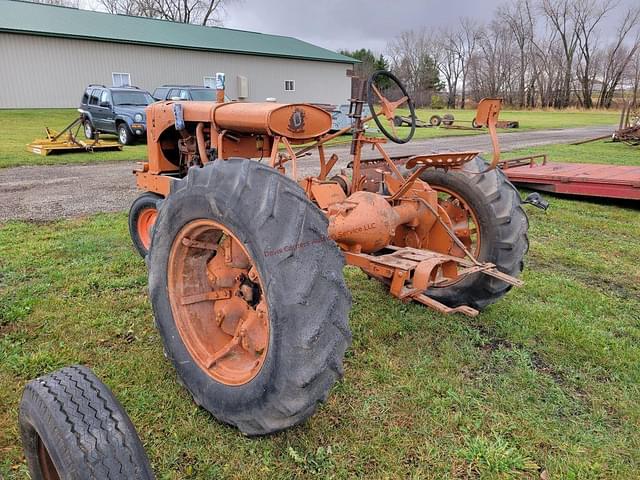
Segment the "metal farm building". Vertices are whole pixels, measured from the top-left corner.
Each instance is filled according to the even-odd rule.
[[[130,84],[150,91],[162,84],[186,84],[214,86],[216,72],[226,73],[226,93],[229,98],[250,101],[262,101],[271,96],[282,102],[344,103],[350,96],[350,75],[354,60],[329,50],[289,37],[222,28],[180,24],[167,21],[103,13],[10,0],[0,0],[0,108],[46,108],[77,107],[86,85],[93,83],[116,86]]]

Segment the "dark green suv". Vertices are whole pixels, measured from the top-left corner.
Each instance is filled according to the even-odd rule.
[[[137,139],[146,138],[146,120],[145,107],[155,101],[149,93],[136,87],[107,87],[103,85],[89,85],[84,93],[79,110],[82,116],[85,135],[88,139],[93,139],[96,132],[116,134],[121,144],[128,145],[132,143]]]
[[[216,101],[216,90],[209,87],[193,85],[162,85],[154,90],[153,97],[159,101],[171,100],[192,101]]]

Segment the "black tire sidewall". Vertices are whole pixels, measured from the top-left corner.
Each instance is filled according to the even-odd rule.
[[[279,188],[294,191],[300,202],[306,202],[305,231],[319,242],[317,252],[308,251],[307,256],[316,255],[315,262],[327,257],[328,248],[336,251],[334,259],[324,265],[332,265],[339,258],[340,262],[335,271],[314,273],[313,269],[297,269],[295,279],[303,283],[317,275],[333,275],[335,281],[348,296],[342,275],[342,257],[337,246],[326,238],[327,221],[323,214],[310,203],[298,185],[269,168],[251,161],[235,159],[213,164],[193,172],[183,182],[189,182],[192,175],[216,174],[220,177],[208,178],[208,185],[200,185],[195,181],[187,188],[177,188],[164,202],[154,230],[151,252],[148,257],[150,294],[156,322],[165,346],[166,353],[197,404],[205,408],[220,420],[240,427],[244,433],[257,434],[272,433],[302,421],[313,412],[322,398],[308,398],[309,403],[292,401],[287,405],[303,406],[302,410],[294,411],[264,427],[242,427],[241,422],[253,422],[254,416],[287,398],[286,403],[299,394],[291,390],[290,381],[314,368],[299,360],[300,356],[312,355],[313,349],[307,350],[299,346],[299,329],[307,320],[310,306],[304,301],[294,301],[290,289],[292,282],[291,271],[280,267],[281,258],[267,255],[266,251],[281,246],[282,231],[260,225],[251,211],[238,216],[234,195],[240,195],[237,188],[225,184],[225,168],[233,169],[244,164],[232,165],[228,162],[245,162],[244,167],[262,169],[277,177],[277,182],[291,182]],[[193,359],[179,333],[167,293],[169,261],[173,240],[185,225],[197,219],[210,219],[227,227],[245,247],[259,273],[269,312],[269,341],[266,356],[260,370],[253,379],[242,385],[230,386],[219,382],[202,369]],[[332,348],[341,366],[343,352],[351,338],[348,333],[348,340],[339,340],[343,346]],[[323,322],[335,318],[343,318],[348,332],[347,316],[341,307],[336,309],[338,317],[323,317]],[[270,189],[262,184],[257,190]],[[250,174],[245,169],[239,177]],[[295,198],[287,198],[286,202],[294,202]],[[322,331],[321,336],[331,335]],[[222,182],[215,186],[210,182]],[[325,380],[321,390],[327,386]],[[325,299],[329,304],[333,299]],[[262,180],[275,180],[267,177]]]
[[[61,479],[68,480],[91,478],[88,465],[90,455],[93,464],[97,458],[105,467],[119,465],[116,471],[111,470],[111,478],[124,480],[131,477],[131,470],[136,469],[138,479],[154,479],[145,451],[135,429],[124,409],[107,386],[96,377],[91,370],[83,366],[77,365],[65,368],[34,380],[26,386],[20,403],[19,416],[20,431],[25,455],[33,480],[43,479],[38,452],[38,441],[44,445]],[[93,404],[95,391],[86,394],[92,399],[72,397],[54,377],[57,373],[73,377],[77,387],[87,386],[87,378],[99,397],[99,402]],[[109,420],[100,420],[76,414],[76,408],[89,408],[98,415],[103,407],[109,408]],[[121,443],[117,446],[109,441],[109,446],[98,443],[112,437],[114,429],[118,430],[120,438],[125,440],[129,450],[123,452]]]
[[[148,254],[148,249],[143,244],[139,236],[137,224],[140,214],[145,210],[150,208],[159,209],[159,204],[163,198],[162,196],[150,192],[146,192],[138,197],[131,205],[128,216],[128,222],[130,237],[135,248],[142,258],[145,258]]]
[[[42,442],[47,450],[54,465],[61,478],[83,478],[79,476],[80,472],[75,465],[83,459],[73,456],[73,448],[67,448],[65,430],[55,430],[44,421],[42,407],[31,402],[22,401],[20,409],[20,424],[23,448],[26,460],[33,480],[40,480],[44,478],[41,468],[38,453],[38,441]]]
[[[494,213],[486,201],[486,197],[481,193],[479,189],[469,189],[469,184],[467,180],[463,175],[451,172],[447,172],[440,170],[439,172],[437,183],[431,179],[428,183],[437,190],[439,185],[452,191],[464,199],[477,217],[479,233],[481,239],[487,239],[487,241],[481,241],[480,250],[477,255],[477,259],[482,262],[492,262],[492,243],[490,240],[495,238],[496,234],[496,229],[495,224],[492,220]]]
[[[218,408],[211,404],[210,398],[214,397],[218,401],[224,400],[223,410],[228,411],[241,410],[253,407],[245,401],[249,398],[261,398],[272,386],[272,378],[275,370],[282,367],[278,365],[277,355],[272,354],[279,349],[273,343],[278,334],[278,311],[274,306],[267,289],[267,302],[269,310],[270,336],[267,356],[257,376],[244,385],[231,387],[218,382],[206,373],[195,363],[183,341],[173,318],[173,314],[168,295],[163,293],[167,291],[168,263],[173,239],[188,222],[200,219],[210,219],[223,224],[242,242],[253,259],[262,279],[264,267],[253,243],[243,235],[246,227],[237,225],[232,219],[224,217],[211,209],[211,205],[206,200],[206,190],[195,188],[187,192],[182,190],[167,201],[176,204],[171,206],[171,221],[166,217],[160,217],[153,238],[153,247],[149,262],[151,266],[150,277],[150,289],[157,325],[169,353],[179,375],[188,386],[198,404],[215,413]]]
[[[90,140],[93,140],[95,137],[95,129],[92,124],[90,120],[86,119],[83,123],[83,128],[85,137]],[[87,135],[87,127],[90,131],[90,135]]]
[[[130,145],[133,141],[133,135],[130,130],[126,123],[120,123],[117,128],[118,140],[122,145]],[[124,139],[123,140],[121,132],[125,132]]]
[[[499,270],[510,275],[519,276],[522,270],[524,256],[528,249],[528,221],[522,208],[517,190],[508,181],[502,172],[498,169],[483,173],[488,165],[480,156],[465,166],[468,173],[457,171],[445,171],[441,169],[428,169],[421,175],[421,179],[437,190],[439,186],[454,192],[466,202],[476,215],[481,242],[480,250],[476,258],[481,262],[495,263]],[[447,287],[431,288],[426,291],[429,296],[450,306],[469,305],[480,310],[494,302],[512,288],[503,282],[479,273],[475,273]],[[503,250],[507,239],[512,237],[513,228],[518,234],[508,253]],[[496,218],[498,212],[502,215],[506,212],[511,216],[508,220]],[[490,186],[493,193],[486,191]],[[520,220],[525,223],[518,226]],[[482,179],[482,174],[488,177]]]

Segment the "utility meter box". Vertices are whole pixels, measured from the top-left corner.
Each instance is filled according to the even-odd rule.
[[[240,99],[245,99],[249,97],[249,90],[248,81],[247,77],[239,75],[237,77],[237,97]]]

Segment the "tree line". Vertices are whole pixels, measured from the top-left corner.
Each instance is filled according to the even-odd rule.
[[[211,26],[221,25],[225,6],[235,0],[97,0],[89,2],[88,0],[30,0],[36,3],[41,3],[78,8],[85,7],[93,10],[96,5],[100,6],[102,10],[112,14],[130,15],[167,20],[175,22]]]
[[[638,103],[640,90],[640,5],[621,9],[619,0],[514,0],[498,8],[490,21],[483,23],[467,18],[460,18],[456,25],[443,27],[434,31],[420,30],[404,31],[389,42],[386,53],[391,70],[404,82],[419,104],[428,105],[433,92],[442,91],[448,108],[465,107],[470,99],[476,102],[485,97],[503,97],[508,104],[524,108],[543,107],[566,108],[572,106],[587,108],[610,108],[621,95],[634,104]]]

